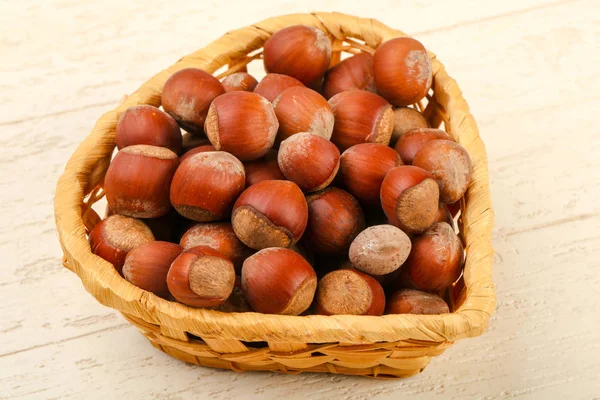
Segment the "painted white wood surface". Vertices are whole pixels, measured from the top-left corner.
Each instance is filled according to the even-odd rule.
[[[597,123],[600,87],[600,3],[596,0],[535,1],[531,0],[430,2],[397,0],[360,2],[303,0],[271,2],[231,1],[145,2],[99,1],[0,1],[0,255],[0,399],[79,399],[298,398],[357,399],[504,398],[587,399],[600,398],[600,260],[600,129]],[[55,183],[74,148],[85,137],[101,113],[162,68],[229,31],[273,15],[313,10],[334,10],[375,18],[416,36],[441,59],[460,84],[470,104],[488,148],[493,200],[497,218],[493,244],[497,252],[494,275],[498,293],[498,307],[485,336],[460,342],[430,364],[422,374],[405,380],[385,381],[322,374],[280,375],[265,373],[237,373],[186,365],[158,351],[117,313],[98,304],[82,287],[77,277],[63,268],[51,210]]]

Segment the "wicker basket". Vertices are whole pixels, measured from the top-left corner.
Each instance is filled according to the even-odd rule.
[[[473,162],[473,179],[463,202],[459,227],[467,254],[463,277],[449,292],[453,313],[431,316],[412,315],[360,316],[283,316],[254,313],[230,314],[204,309],[195,309],[159,298],[132,285],[120,277],[111,264],[91,253],[85,234],[100,220],[90,207],[103,196],[102,183],[115,146],[115,128],[119,115],[129,107],[140,104],[160,105],[162,87],[171,74],[183,68],[196,67],[212,73],[225,66],[226,71],[218,77],[245,69],[248,62],[260,58],[260,48],[271,34],[287,26],[301,24],[317,27],[330,35],[333,41],[332,65],[340,61],[341,52],[373,51],[382,41],[405,35],[376,21],[335,13],[314,13],[281,16],[230,32],[208,46],[181,59],[176,64],[154,76],[116,108],[102,115],[89,135],[74,153],[58,183],[55,198],[55,218],[64,256],[64,266],[77,274],[85,287],[100,303],[118,310],[149,339],[154,346],[183,361],[237,371],[260,370],[294,373],[305,371],[381,377],[406,377],[420,372],[433,356],[439,355],[456,340],[483,334],[495,305],[495,294],[492,279],[492,260],[491,233],[494,216],[490,199],[486,153],[474,120],[456,82],[448,76],[441,62],[431,53],[434,80],[431,95],[417,106],[422,110],[432,126],[444,125],[447,131],[468,150]]]

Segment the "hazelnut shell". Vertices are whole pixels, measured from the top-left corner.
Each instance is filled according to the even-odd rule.
[[[272,314],[299,315],[309,307],[313,300],[317,285],[317,277],[311,265],[301,256],[293,250],[281,248],[268,248],[258,252],[245,261],[242,270],[242,288],[249,305],[257,312]]]
[[[235,204],[232,215],[232,226],[239,239],[249,247],[258,250],[270,247],[288,247],[296,243],[302,236],[306,228],[308,217],[308,207],[302,191],[294,182],[274,180],[272,181],[263,181],[249,187],[240,195]]]
[[[385,295],[382,287],[373,277],[358,271],[350,269],[342,269],[331,272],[326,275],[319,281],[316,296],[316,311],[318,314],[331,315],[369,315],[378,316],[383,314],[385,307]]]

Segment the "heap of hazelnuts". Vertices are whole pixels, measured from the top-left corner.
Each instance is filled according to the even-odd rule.
[[[310,313],[368,315],[404,313],[436,314],[450,312],[442,296],[461,275],[465,251],[453,225],[458,203],[470,184],[472,168],[468,153],[444,131],[430,128],[420,111],[410,106],[426,96],[432,84],[432,64],[423,45],[413,38],[396,38],[383,43],[374,53],[362,52],[353,55],[328,70],[333,49],[329,37],[317,28],[293,25],[274,34],[264,45],[263,59],[267,75],[259,82],[246,72],[233,73],[221,81],[200,69],[188,68],[174,73],[163,86],[162,109],[145,105],[127,108],[116,125],[117,151],[103,181],[110,215],[89,233],[92,252],[112,263],[127,281],[156,295],[194,307],[205,307],[225,311],[297,315]],[[183,139],[181,128],[187,132],[187,144]]]

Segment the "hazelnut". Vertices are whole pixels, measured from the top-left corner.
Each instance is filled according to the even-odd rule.
[[[144,218],[155,218],[167,214],[171,208],[168,194],[175,171],[178,167],[179,163],[177,155],[167,148],[145,145],[135,145],[124,148],[117,153],[107,170],[104,181],[104,188],[108,204],[113,212],[131,217]]]
[[[404,263],[408,257],[411,249],[411,242],[409,238],[403,231],[396,227],[391,225],[380,225],[370,227],[361,232],[354,240],[351,245],[349,251],[349,257],[350,261],[355,268],[370,275],[381,276],[391,273],[398,269]]]
[[[222,84],[226,92],[237,91],[245,91],[252,92],[255,88],[259,82],[255,78],[246,72],[237,72],[239,73],[234,73],[226,77],[222,80]]]
[[[246,298],[252,309],[258,312],[269,314],[299,315],[307,309],[312,303],[317,285],[317,278],[315,272],[309,263],[297,253],[289,249],[281,248],[269,248],[260,251],[250,257],[244,262],[242,270],[242,288]]]
[[[449,224],[450,226],[454,227],[454,220],[449,209],[448,208],[446,204],[442,203],[440,203],[438,207],[438,211],[436,215],[435,222],[445,222]]]
[[[258,84],[254,90],[254,93],[261,95],[272,103],[282,92],[288,88],[296,86],[304,87],[304,85],[298,80],[290,76],[271,73],[265,76]]]
[[[358,199],[363,204],[369,206],[380,206],[380,198],[379,194],[382,182],[388,172],[395,167],[402,165],[402,161],[400,157],[392,148],[376,143],[362,143],[351,147],[341,154],[339,173],[339,180],[345,189]]]
[[[295,78],[307,86],[323,77],[328,68],[332,53],[331,42],[325,33],[318,29],[302,25],[295,25],[280,30],[274,34],[264,43],[263,56],[265,70],[269,73],[275,73],[287,75]]]
[[[442,314],[450,312],[448,305],[440,296],[422,291],[409,289],[402,289],[393,293],[387,301],[386,314]]]
[[[303,191],[310,192],[320,190],[328,186],[333,180],[338,170],[340,163],[340,155],[339,151],[335,145],[329,141],[321,137],[308,133],[298,133],[288,138],[281,143],[278,155],[278,163],[281,171],[287,179],[296,183]]]
[[[400,137],[411,130],[429,127],[427,120],[420,112],[413,108],[407,107],[398,107],[394,109],[394,125],[390,144],[395,145]]]
[[[428,229],[434,222],[437,214],[439,201],[439,189],[431,174],[420,168],[412,166],[400,166],[389,171],[381,184],[380,196],[382,207],[391,224],[396,226],[408,233],[420,233]]]
[[[227,300],[222,304],[215,308],[215,310],[223,312],[230,312],[228,313],[237,312],[248,312],[252,311],[249,305],[245,299],[243,293],[241,283],[241,277],[236,275],[234,287],[231,294]]]
[[[167,274],[172,263],[183,251],[182,247],[176,244],[162,241],[155,241],[143,244],[135,248],[128,253],[126,257],[122,272],[125,279],[134,285],[142,289],[153,293],[162,297],[166,297],[169,293],[167,285]]]
[[[426,291],[437,292],[447,288],[458,279],[462,271],[463,257],[463,247],[460,240],[450,225],[444,222],[440,222],[435,224],[421,236],[414,237],[412,241],[412,252],[401,269],[398,283],[403,286]]]
[[[391,284],[394,284],[400,271],[400,267],[391,273],[383,275],[369,275],[373,278],[381,285],[384,289]],[[337,269],[349,269],[358,271],[362,272],[352,264],[350,260],[346,260],[340,264]]]
[[[404,134],[396,143],[395,148],[405,164],[409,165],[413,163],[414,157],[418,151],[422,149],[429,141],[441,139],[451,140],[451,137],[445,132],[439,129],[425,128],[412,130]]]
[[[329,104],[320,94],[313,90],[302,86],[293,86],[283,91],[276,99],[273,103],[275,113],[279,122],[279,129],[277,140],[282,141],[295,134],[301,132],[307,132],[324,138],[328,140],[331,138],[334,124],[334,118],[333,113]]]
[[[216,223],[197,223],[190,227],[181,238],[180,245],[186,250],[193,247],[200,246],[207,246],[219,252],[233,262],[236,271],[240,271],[243,262],[252,252],[249,248],[244,245],[236,236],[230,222],[220,222]]]
[[[399,37],[387,41],[378,47],[374,55],[373,64],[375,81],[378,93],[395,106],[406,106],[417,102],[427,95],[432,83],[432,65],[426,50],[420,42],[412,38],[406,37]]]
[[[174,73],[165,83],[162,94],[162,108],[177,121],[180,126],[190,133],[199,134],[203,133],[204,124],[211,102],[218,96],[225,93],[223,85],[212,75],[202,70],[195,68],[187,68]]]
[[[471,160],[466,150],[459,144],[449,140],[434,140],[429,142],[418,151],[413,160],[413,164],[430,172],[433,177],[439,185],[441,201],[445,203],[453,203],[459,200],[465,193],[471,181],[472,171]]]
[[[316,296],[316,311],[318,314],[331,315],[338,315],[342,314],[351,315],[368,315],[379,316],[383,314],[385,307],[385,295],[383,289],[377,280],[368,275],[356,270],[348,269],[341,269],[329,273],[319,280]]]
[[[358,202],[349,193],[337,188],[331,187],[307,196],[308,208],[308,224],[306,229],[304,241],[309,249],[317,253],[338,254],[347,252],[353,240],[365,227],[364,214]]]
[[[198,246],[182,252],[172,263],[167,276],[168,289],[178,302],[194,307],[214,307],[222,304],[228,299],[232,292],[235,280],[235,273],[233,263],[217,251],[205,246]]]
[[[195,135],[185,131],[182,135],[183,141],[183,153],[187,152],[197,147],[206,145],[210,145],[210,141],[208,139],[205,135]]]
[[[373,56],[368,53],[360,53],[342,61],[328,71],[325,77],[323,89],[324,96],[328,99],[341,92],[353,90],[363,90],[376,93],[373,69]]]
[[[121,274],[125,258],[128,252],[141,245],[156,240],[148,226],[141,221],[137,219],[119,215],[111,215],[96,225],[89,235],[89,241],[92,252],[115,266],[115,269]]]
[[[251,161],[244,163],[246,175],[246,188],[264,180],[284,180],[286,179],[279,167],[277,159],[277,151],[271,149],[265,156],[257,160]]]
[[[182,151],[182,136],[181,131],[176,121],[170,116],[154,106],[146,105],[139,105],[127,109],[121,116],[116,126],[116,144],[118,149],[139,144],[165,147],[179,155]]]
[[[255,93],[240,91],[233,91],[220,96],[214,100],[210,107],[205,126],[206,133],[212,145],[218,150],[228,151],[242,161],[255,160],[265,155],[273,146],[279,125],[272,105],[263,97]]]
[[[205,222],[227,218],[237,197],[244,190],[245,180],[245,175],[242,163],[229,153],[219,151],[196,154],[186,159],[176,171],[171,187],[170,196],[171,202],[177,211],[186,218],[196,221]]]
[[[376,94],[364,91],[350,91],[340,93],[332,97],[329,102],[334,114],[335,120],[331,141],[343,151],[354,145],[368,142],[388,145],[391,137],[394,116],[392,108],[386,100]]]
[[[216,149],[210,144],[205,144],[193,148],[184,153],[180,158],[180,163],[183,163],[184,160],[190,157],[195,154],[206,152],[216,151]]]
[[[241,194],[235,203],[232,215],[232,226],[238,238],[249,247],[256,250],[272,247],[289,247],[297,242],[302,236],[306,228],[308,217],[308,206],[301,189],[293,182],[277,180],[263,181],[249,187]]]

